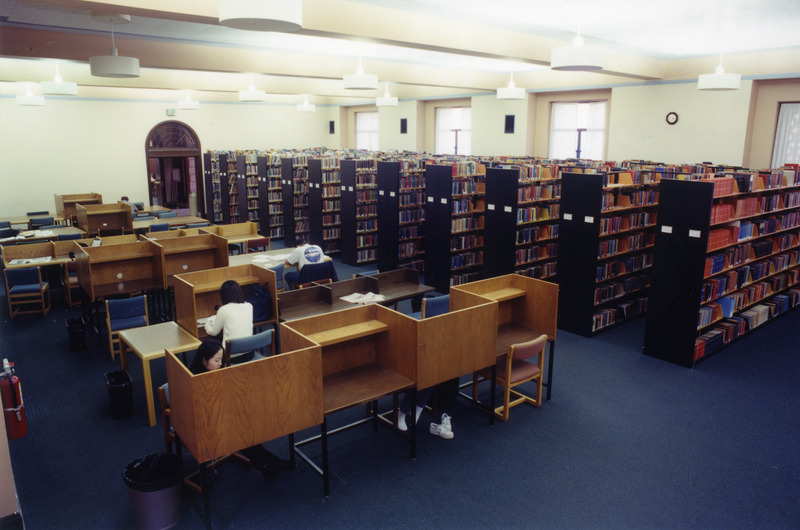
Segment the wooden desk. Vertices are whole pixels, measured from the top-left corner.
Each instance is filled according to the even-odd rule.
[[[145,387],[149,426],[154,426],[156,421],[155,414],[153,387],[150,368],[150,361],[164,357],[166,348],[176,354],[196,349],[201,343],[196,337],[179,326],[175,322],[169,321],[163,323],[125,330],[119,332],[121,354],[120,359],[123,371],[128,369],[128,350],[133,351],[140,359],[142,363],[142,375]]]
[[[267,284],[267,289],[273,301],[273,311],[272,318],[267,323],[278,323],[278,308],[276,292],[276,277],[274,271],[254,265],[240,265],[212,269],[175,275],[173,283],[176,311],[176,321],[183,327],[195,335],[202,338],[206,335],[202,325],[198,325],[198,319],[204,319],[215,314],[215,306],[221,305],[219,294],[220,287],[226,280],[235,280],[241,286],[246,298],[250,286],[255,284],[262,285]]]
[[[249,240],[258,239],[264,237],[258,234],[258,224],[247,220],[248,222],[225,225],[215,225],[201,228],[201,231],[218,235],[225,238],[229,244],[240,244],[245,243]]]
[[[38,266],[61,265],[70,259],[56,256],[55,249],[53,242],[44,242],[25,245],[19,245],[3,246],[1,249],[3,266],[8,269]]]
[[[185,228],[181,229],[171,229],[166,231],[150,232],[140,233],[138,237],[141,238],[145,238],[156,241],[166,239],[172,239],[191,236],[201,235],[199,228]],[[150,220],[151,223],[156,221]]]
[[[278,249],[251,253],[242,253],[229,256],[229,265],[239,265],[250,264],[257,265],[268,268],[274,267],[283,263],[290,253],[290,249]]]
[[[144,205],[141,209],[137,210],[137,214],[141,212],[151,214],[156,214],[159,212],[168,211],[171,209],[166,207],[158,205]]]
[[[62,227],[44,230],[21,230],[19,235],[15,237],[2,240],[2,245],[13,245],[35,241],[41,242],[57,240],[59,235],[73,235],[77,234],[83,236],[84,232],[78,228],[71,226],[62,226]]]
[[[77,214],[76,206],[80,204],[86,205],[93,204],[102,204],[102,197],[99,193],[87,193],[54,195],[56,211],[63,218],[72,220]]]
[[[160,224],[167,223],[171,227],[185,226],[191,223],[197,223],[208,222],[207,220],[200,217],[192,216],[179,216],[175,217],[172,217],[160,219],[142,220],[138,220],[134,219],[132,222],[132,229],[135,231],[149,230],[150,226],[154,224]]]
[[[25,215],[5,217],[0,217],[0,222],[9,222],[12,227],[17,226],[24,226],[24,230],[27,230],[30,224],[30,220],[33,218],[46,217],[53,217],[53,224],[64,224],[64,218],[57,214],[45,213],[47,214],[35,215],[36,216]]]
[[[164,267],[161,249],[151,241],[139,241],[131,243],[125,243],[114,245],[81,248],[76,257],[79,284],[92,302],[111,295],[123,294],[159,288],[164,285]]]
[[[226,241],[220,237],[208,234],[189,236],[156,240],[155,244],[163,249],[164,269],[164,288],[172,287],[174,283],[174,275],[228,266],[228,253]]]
[[[461,285],[451,288],[451,298],[456,294],[470,293],[498,303],[496,353],[498,357],[506,355],[510,345],[531,340],[542,334],[548,335],[549,348],[546,389],[548,401],[551,396],[554,352],[557,330],[558,300],[558,284],[514,274],[502,276]]]
[[[100,231],[108,231],[118,229],[121,236],[124,231],[132,231],[132,210],[130,205],[126,203],[117,203],[113,204],[76,204],[76,214],[78,227],[83,230],[88,234],[92,235],[96,234]]]

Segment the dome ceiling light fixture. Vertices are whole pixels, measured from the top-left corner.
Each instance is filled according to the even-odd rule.
[[[302,0],[219,0],[218,15],[220,25],[241,30],[269,32],[294,32],[302,29]]]
[[[265,101],[266,97],[265,91],[261,90],[256,90],[254,86],[253,79],[253,74],[250,74],[250,81],[249,86],[247,90],[242,90],[238,92],[240,102],[261,102]]]
[[[365,74],[363,69],[361,56],[359,59],[357,74],[347,74],[343,76],[344,89],[367,90],[376,90],[378,85],[378,79],[377,75],[369,74]]]
[[[53,81],[45,81],[41,82],[42,92],[46,95],[61,95],[70,96],[77,95],[77,84],[73,82],[64,82],[60,74],[58,63],[55,64],[56,69],[56,73]]]
[[[701,74],[698,78],[697,90],[719,91],[737,90],[740,88],[741,74],[725,73],[723,65],[723,55],[721,52],[719,65],[716,69],[715,73],[711,74]]]
[[[93,56],[89,58],[91,76],[114,78],[135,78],[140,76],[138,58],[130,57],[120,56],[115,46],[114,35],[114,24],[125,24],[130,23],[131,19],[129,15],[117,14],[119,15],[112,14],[92,13],[92,19],[99,22],[110,23],[111,27],[111,35],[112,45],[109,56]]]
[[[550,68],[554,70],[569,71],[595,71],[602,70],[604,63],[604,53],[600,48],[593,46],[585,45],[579,29],[573,40],[573,45],[553,48],[551,52]]]
[[[506,87],[501,87],[497,89],[497,100],[521,100],[525,98],[526,92],[523,87],[516,87],[513,78],[513,72],[511,72],[509,82]]]

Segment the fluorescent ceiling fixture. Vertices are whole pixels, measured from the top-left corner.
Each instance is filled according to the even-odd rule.
[[[297,111],[300,112],[315,112],[315,106],[314,104],[310,104],[308,100],[308,95],[304,95],[304,102],[300,104],[297,105]]]
[[[362,64],[361,58],[359,56],[359,64],[356,74],[347,74],[343,76],[344,89],[369,90],[373,90],[377,89],[378,81],[377,75],[371,74],[365,74]]]
[[[376,106],[383,107],[398,106],[398,98],[390,96],[389,89],[389,84],[387,81],[385,88],[385,92],[383,96],[376,98]]]
[[[497,89],[497,99],[502,100],[520,100],[524,99],[526,93],[524,88],[520,87],[516,87],[513,78],[513,71],[510,75],[510,79],[507,87],[501,87]]]
[[[16,104],[24,106],[42,106],[45,104],[43,96],[39,95],[34,95],[30,84],[27,83],[26,94],[16,96]]]
[[[41,83],[42,91],[44,95],[77,95],[77,84],[73,82],[64,82],[59,72],[58,64],[56,62],[56,73],[53,81],[45,81]]]
[[[242,90],[238,92],[240,102],[261,102],[265,101],[266,97],[265,91],[261,90],[256,90],[253,83],[253,77],[251,73],[250,78],[250,82],[249,86],[247,90]]]
[[[554,70],[571,71],[594,71],[601,70],[604,65],[604,54],[602,50],[596,47],[584,45],[582,36],[578,33],[573,40],[573,45],[553,48],[551,52],[550,68]]]
[[[199,101],[192,100],[190,94],[188,92],[183,100],[178,100],[176,105],[179,110],[195,110],[199,109]]]
[[[698,77],[698,90],[711,90],[715,91],[734,90],[740,89],[741,74],[727,73],[726,74],[722,63],[723,57],[720,53],[720,63],[714,74],[703,74]]]
[[[111,33],[112,47],[108,56],[93,56],[89,58],[91,75],[97,77],[120,78],[132,78],[139,77],[139,59],[132,57],[120,56],[114,42],[114,24],[124,24],[130,22],[130,15],[114,15],[98,14],[92,13],[92,20],[111,23]]]
[[[302,28],[302,0],[219,0],[219,21],[222,26],[244,30],[256,31],[289,32],[296,31]]]

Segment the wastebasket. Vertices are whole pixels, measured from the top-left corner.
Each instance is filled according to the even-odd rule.
[[[75,352],[84,350],[86,348],[85,331],[85,326],[81,317],[68,317],[66,320],[66,325],[68,333],[70,351]]]
[[[127,370],[119,370],[106,373],[105,378],[109,396],[110,405],[113,417],[117,419],[128,417],[133,414],[132,393],[132,380]]]
[[[182,461],[176,454],[160,453],[147,455],[128,464],[123,471],[123,480],[128,487],[131,500],[139,528],[144,529],[166,529],[174,527],[179,521],[181,516],[181,505],[183,470]]]

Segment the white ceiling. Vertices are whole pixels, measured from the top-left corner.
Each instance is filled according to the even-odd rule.
[[[529,89],[611,85],[624,82],[681,79],[712,71],[724,51],[727,70],[754,76],[800,75],[800,0],[384,0],[304,0],[304,29],[296,34],[247,32],[218,26],[216,19],[216,0],[181,2],[118,0],[93,1],[71,0],[0,0],[0,83],[4,92],[14,91],[8,85],[52,79],[53,64],[43,59],[57,59],[64,79],[78,82],[82,90],[115,87],[145,90],[159,98],[164,90],[192,89],[205,98],[236,98],[236,91],[245,88],[253,71],[256,87],[285,98],[308,92],[316,102],[344,103],[365,100],[365,94],[342,89],[340,76],[354,72],[360,55],[366,71],[390,83],[392,93],[403,98],[445,97],[490,92],[505,84],[512,70],[518,85]],[[143,75],[134,81],[93,78],[88,73],[88,56],[107,54],[111,45],[110,26],[92,20],[90,12],[97,9],[132,15],[132,23],[113,29],[119,54],[139,57]],[[567,45],[578,30],[588,42],[606,50],[606,67],[599,73],[554,72],[547,67],[551,47]]]

